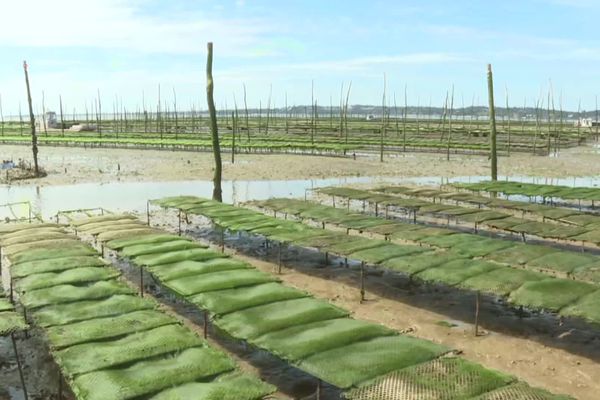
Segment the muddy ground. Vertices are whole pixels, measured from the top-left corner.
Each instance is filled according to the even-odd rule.
[[[485,335],[473,337],[473,299],[468,295],[441,288],[414,286],[401,277],[372,270],[367,280],[367,302],[360,304],[358,300],[358,272],[352,268],[345,268],[338,263],[322,268],[322,255],[291,249],[285,255],[284,282],[329,300],[353,312],[357,318],[378,322],[393,328],[462,350],[466,358],[519,377],[532,385],[585,400],[597,399],[600,392],[600,331],[568,323],[562,325],[552,316],[530,315],[520,320],[513,311],[491,299],[486,299],[482,311],[482,324]],[[16,185],[35,184],[45,186],[92,182],[138,181],[207,180],[212,177],[212,157],[210,153],[175,152],[169,151],[40,147],[40,163],[49,173],[45,178],[12,183]],[[392,176],[397,177],[487,175],[490,167],[487,157],[452,155],[449,163],[442,154],[410,154],[387,158],[383,164],[375,157],[360,156],[356,159],[282,155],[237,155],[235,165],[227,161],[224,166],[224,179],[312,179],[351,176]],[[499,160],[499,175],[531,175],[551,178],[600,175],[600,156],[592,146],[562,151],[558,158],[541,157],[519,154]],[[31,339],[19,338],[18,343],[25,365],[26,377],[37,399],[51,399],[57,384],[56,371],[41,337],[34,331]],[[18,378],[10,341],[0,338],[0,399],[19,399]],[[228,243],[242,256],[252,260],[253,264],[266,271],[274,272],[273,255],[257,241],[245,238],[239,243],[232,237]],[[30,149],[25,146],[1,145],[0,159],[31,158]],[[196,231],[196,237],[211,238],[208,232]]]
[[[229,180],[309,179],[340,177],[372,177],[379,176],[396,177],[489,175],[489,161],[486,156],[451,155],[451,160],[447,162],[445,154],[409,153],[386,158],[383,164],[376,155],[358,156],[355,161],[351,158],[295,155],[290,154],[272,155],[236,155],[235,163],[231,164],[229,154],[224,154],[223,178]],[[74,183],[126,181],[167,181],[174,180],[211,179],[213,172],[212,153],[202,153],[161,150],[94,149],[51,147],[40,147],[39,162],[49,175],[45,178],[13,182],[17,185],[56,185]],[[558,158],[515,153],[510,157],[499,158],[499,175],[528,175],[555,178],[570,176],[589,176],[600,175],[600,154],[592,146],[563,150]],[[0,159],[31,159],[31,150],[28,146],[10,145],[0,145]]]

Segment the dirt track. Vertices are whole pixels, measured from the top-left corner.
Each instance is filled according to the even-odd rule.
[[[355,160],[348,158],[292,155],[237,155],[235,164],[231,165],[229,153],[224,155],[223,179],[244,180],[293,179],[309,179],[360,176],[400,176],[405,177],[428,176],[442,176],[489,175],[489,162],[487,157],[478,156],[452,155],[448,162],[443,154],[409,154],[386,158],[382,164],[376,156],[360,156]],[[19,185],[35,184],[46,185],[93,182],[130,181],[168,181],[173,180],[212,179],[213,162],[211,153],[202,153],[147,150],[66,148],[56,147],[41,147],[39,162],[48,172],[48,177],[40,179],[14,182]],[[600,155],[592,146],[562,151],[559,158],[515,154],[508,158],[499,158],[499,175],[526,175],[556,178],[571,176],[587,176],[600,175]],[[31,159],[31,150],[26,146],[0,145],[0,159]]]

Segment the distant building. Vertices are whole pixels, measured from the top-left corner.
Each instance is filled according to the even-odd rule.
[[[44,120],[37,120],[36,122],[38,131],[39,130],[43,130],[44,128],[49,129],[56,129],[60,128],[60,124],[57,119],[57,115],[56,112],[50,111],[49,111],[44,114],[43,119]]]
[[[46,112],[45,116],[46,124],[48,128],[60,128],[59,122],[58,121],[56,112],[51,111],[47,112]]]
[[[599,121],[595,121],[590,118],[579,118],[575,123],[575,127],[580,127],[587,128],[591,127],[600,126],[600,122]]]

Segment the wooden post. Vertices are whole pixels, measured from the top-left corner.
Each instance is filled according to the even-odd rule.
[[[151,201],[147,200],[147,225],[150,226],[150,202]]]
[[[175,88],[173,88],[173,102],[175,122],[175,140],[179,139],[178,138],[178,121],[177,104],[177,100]]]
[[[17,364],[19,375],[20,381],[23,389],[24,399],[28,400],[28,397],[26,385],[23,372],[21,363],[18,352],[16,341],[14,334],[15,333],[11,333],[11,339],[14,352]]]
[[[384,162],[384,138],[386,135],[386,85],[387,87],[386,79],[386,75],[384,72],[383,81],[384,79],[384,84],[382,102],[382,123],[380,135],[380,162]]]
[[[100,139],[101,137],[102,139],[102,131],[101,126],[102,120],[101,113],[102,115],[101,100],[100,91],[98,87],[97,91],[97,95],[98,99],[97,104],[98,102],[97,122],[97,127]]]
[[[489,107],[490,131],[490,147],[491,169],[491,179],[495,182],[497,179],[497,161],[496,138],[496,128],[495,111],[494,100],[493,77],[492,68],[491,64],[488,64],[488,89]]]
[[[360,273],[360,278],[361,282],[360,283],[360,301],[361,303],[365,301],[365,262],[361,260]]]
[[[224,253],[224,249],[225,245],[224,240],[225,231],[224,227],[220,227],[220,242],[221,252]]]
[[[60,115],[61,119],[61,135],[64,136],[64,122],[63,109],[62,98],[59,94]]]
[[[475,323],[474,334],[477,338],[478,334],[479,320],[480,298],[480,293],[478,290],[476,293],[475,316]]]
[[[58,374],[58,399],[61,400],[63,399],[62,379],[62,374],[59,367]]]
[[[450,149],[451,145],[452,129],[453,108],[454,96],[454,85],[452,85],[451,97],[450,104],[450,110],[448,120],[448,126],[447,147],[447,161],[451,160],[450,159]]]
[[[181,224],[182,220],[181,209],[179,209],[178,214],[178,236],[181,236],[182,231],[181,230]]]
[[[140,273],[140,297],[144,298],[144,288],[143,271],[143,267],[141,266],[139,267]]]
[[[349,84],[346,95],[345,104],[343,108],[343,121],[345,136],[345,142],[347,145],[349,137],[348,120],[349,97],[352,86],[352,81],[350,81]]]
[[[278,249],[278,274],[281,274],[282,268],[282,244],[283,243],[279,242]]]
[[[403,119],[403,123],[402,121],[403,127],[402,126],[403,135],[403,152],[406,152],[406,127],[408,111],[407,100],[407,84],[405,84],[404,93],[404,102]]]
[[[0,135],[3,136],[4,136],[4,117],[2,107],[2,98],[0,94],[0,96]]]
[[[234,112],[232,112],[232,138],[231,159],[231,163],[234,164],[235,160],[235,143],[237,127],[237,120]]]
[[[208,312],[206,309],[203,314],[203,335],[204,339],[207,339],[208,335]]]
[[[508,133],[507,142],[507,155],[510,156],[511,150],[511,117],[509,105],[509,97],[508,88],[505,84],[506,98],[506,103],[507,123],[508,121],[507,130],[507,135]]]
[[[222,191],[221,187],[222,169],[222,164],[218,131],[216,111],[214,103],[214,83],[212,73],[213,51],[213,43],[209,42],[207,45],[208,54],[207,55],[207,65],[206,69],[207,83],[207,99],[210,117],[210,124],[212,139],[213,152],[215,163],[215,168],[213,180],[213,199],[222,203]]]
[[[34,161],[35,174],[37,178],[39,176],[38,155],[37,138],[35,124],[35,118],[33,110],[31,95],[29,79],[28,72],[28,66],[25,60],[23,63],[27,92],[27,97],[29,108],[30,116],[30,120],[32,140],[32,150]]]
[[[244,82],[243,85],[243,93],[245,112],[245,120],[247,136],[247,140],[250,141],[249,121],[249,116],[247,104],[247,100],[246,87]]]

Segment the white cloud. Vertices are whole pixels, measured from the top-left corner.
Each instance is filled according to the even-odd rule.
[[[212,41],[219,43],[219,50],[222,55],[245,55],[249,46],[259,42],[260,37],[271,29],[266,22],[249,19],[223,18],[197,12],[191,13],[180,12],[175,19],[172,14],[166,18],[144,14],[144,8],[148,3],[143,0],[52,0],[21,0],[6,2],[3,6],[4,17],[0,26],[0,46],[117,48],[151,53],[186,54],[204,53],[205,42]]]
[[[563,6],[581,8],[585,8],[589,7],[598,6],[598,4],[597,0],[549,0],[550,3]]]
[[[174,65],[164,68],[159,71],[142,68],[115,69],[92,77],[70,70],[62,70],[50,71],[38,70],[31,76],[34,102],[38,107],[41,103],[41,91],[45,90],[47,107],[56,109],[58,105],[58,95],[63,94],[63,100],[70,112],[75,105],[80,112],[86,103],[91,104],[96,96],[96,90],[100,88],[106,111],[111,109],[115,94],[120,95],[131,110],[141,104],[142,91],[144,90],[148,106],[156,103],[157,87],[161,83],[163,101],[170,101],[173,87],[176,88],[181,107],[188,107],[191,102],[204,105],[204,91],[205,79],[203,65],[201,61],[194,68],[181,69]],[[378,56],[309,62],[257,65],[241,67],[219,68],[214,71],[218,98],[223,100],[231,98],[233,92],[240,92],[243,83],[247,84],[251,98],[251,104],[257,103],[259,95],[266,96],[263,92],[271,83],[282,92],[286,86],[290,89],[290,102],[292,102],[294,87],[300,87],[304,90],[313,78],[325,78],[319,81],[320,89],[325,85],[336,88],[342,80],[381,80],[381,72],[388,71],[391,78],[403,66],[409,67],[441,64],[483,62],[460,54],[438,53],[411,53],[388,56]],[[19,100],[25,105],[23,85],[20,80],[0,80],[0,88],[7,96],[7,113],[16,113]],[[298,94],[301,102],[306,100]]]
[[[465,37],[469,37],[485,35],[489,35],[489,32],[485,31],[481,29],[467,26],[454,25],[436,24],[425,24],[420,27],[425,32],[433,34],[442,36]]]
[[[219,73],[220,76],[226,79],[238,79],[242,78],[250,73],[255,72],[270,76],[273,74],[288,74],[292,72],[296,75],[303,72],[322,75],[330,73],[355,72],[368,72],[374,68],[381,69],[389,68],[400,65],[424,65],[454,63],[473,62],[482,62],[472,57],[459,54],[443,53],[410,53],[405,54],[386,56],[374,56],[362,57],[339,60],[331,60],[310,62],[279,64],[228,69]]]

